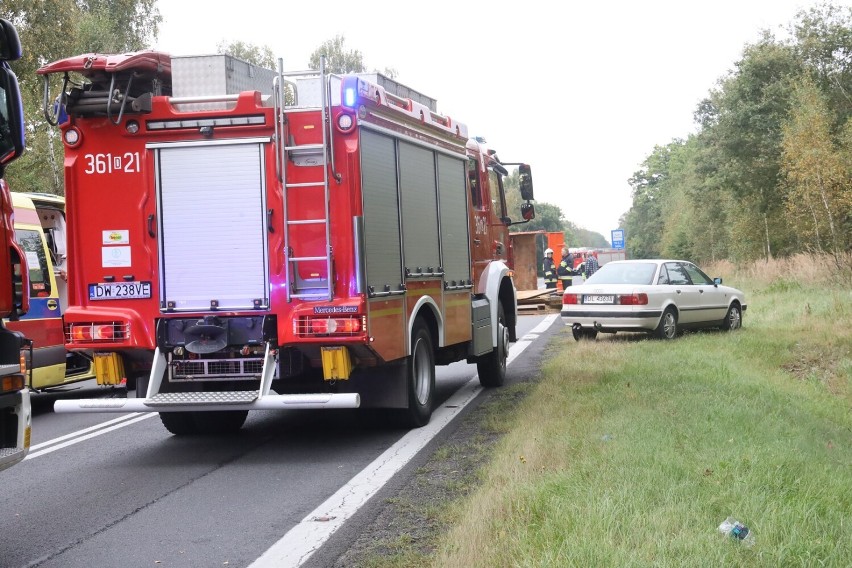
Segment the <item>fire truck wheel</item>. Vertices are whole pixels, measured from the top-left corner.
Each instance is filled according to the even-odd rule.
[[[168,431],[173,434],[178,436],[196,434],[198,431],[192,412],[159,412],[161,421]]]
[[[198,412],[193,413],[198,434],[209,435],[220,435],[229,434],[237,431],[242,427],[246,420],[248,413],[248,410],[243,411],[220,411]]]
[[[506,322],[503,305],[498,303],[497,340],[497,345],[492,352],[479,358],[477,362],[477,368],[480,385],[487,388],[502,386],[505,381],[509,344],[509,331],[506,325]]]
[[[136,398],[145,398],[146,396],[149,380],[149,375],[139,375],[135,382],[135,386]]]
[[[426,326],[421,322],[417,322],[414,327],[411,340],[412,344],[411,355],[407,359],[404,369],[408,395],[408,408],[402,411],[401,421],[404,426],[414,428],[426,425],[431,417],[435,384],[435,360],[431,336]]]

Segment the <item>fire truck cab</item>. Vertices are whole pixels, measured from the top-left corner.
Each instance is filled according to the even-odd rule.
[[[21,45],[15,27],[8,21],[0,18],[0,318],[17,319],[27,312],[29,305],[26,291],[29,286],[24,255],[14,238],[13,211],[10,193],[3,176],[6,167],[24,152],[24,122],[22,102],[16,77],[6,62],[18,59],[22,56]],[[26,384],[26,369],[22,352],[27,344],[23,334],[0,324],[0,471],[23,460],[29,451],[31,432],[31,411],[30,394]]]
[[[336,76],[324,72],[272,73],[227,56],[174,57],[151,51],[111,56],[87,54],[51,63],[39,71],[46,79],[45,113],[61,125],[65,149],[65,175],[69,238],[69,306],[66,316],[67,348],[92,350],[147,369],[138,377],[138,398],[56,402],[56,411],[159,412],[166,429],[176,434],[222,432],[240,428],[249,409],[378,407],[388,409],[400,422],[414,427],[428,423],[434,401],[435,365],[462,360],[477,364],[481,384],[496,387],[504,382],[509,344],[514,341],[518,310],[509,259],[508,225],[503,179],[509,171],[482,140],[471,139],[464,124],[437,112],[435,100],[378,74]],[[533,217],[531,169],[518,163],[525,219]]]

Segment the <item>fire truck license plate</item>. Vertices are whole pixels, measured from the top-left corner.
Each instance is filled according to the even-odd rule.
[[[586,304],[614,304],[614,295],[586,295],[584,302]]]
[[[151,297],[151,282],[144,282],[99,283],[93,284],[89,284],[89,300],[95,300],[124,299],[143,299]]]

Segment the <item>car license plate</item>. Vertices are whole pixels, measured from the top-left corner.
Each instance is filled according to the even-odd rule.
[[[613,304],[616,296],[610,295],[586,295],[584,298],[584,304]]]
[[[137,282],[103,283],[89,284],[89,300],[95,300],[128,299],[145,299],[151,297],[151,282]]]

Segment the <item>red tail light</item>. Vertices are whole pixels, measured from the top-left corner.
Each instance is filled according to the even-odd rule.
[[[350,335],[358,333],[363,329],[361,318],[357,317],[351,317],[349,318],[311,318],[308,328],[308,333],[315,335]]]
[[[637,294],[625,295],[620,296],[619,301],[621,305],[648,305],[648,297],[646,293],[635,293]]]
[[[571,305],[575,305],[580,303],[578,294],[563,294],[563,302],[562,300],[563,305],[569,304]]]
[[[90,325],[72,324],[70,327],[70,337],[73,342],[83,342],[92,340],[92,326]]]
[[[129,326],[121,322],[106,322],[102,323],[72,323],[67,326],[66,333],[66,343],[81,343],[102,342],[123,341],[129,339]]]
[[[97,340],[110,340],[114,339],[114,328],[110,325],[93,325],[93,338]]]

